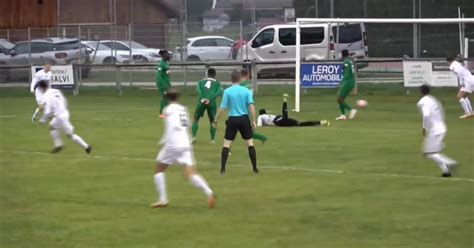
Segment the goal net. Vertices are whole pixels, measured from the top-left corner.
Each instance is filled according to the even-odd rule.
[[[394,82],[404,82],[405,87],[417,86],[424,83],[428,83],[434,86],[457,86],[457,79],[450,73],[444,58],[451,56],[474,57],[473,51],[474,29],[474,18],[394,18],[390,19],[376,18],[297,18],[296,23],[295,112],[299,112],[301,108],[301,89],[318,88],[337,88],[342,77],[342,68],[341,51],[347,49],[354,62],[355,68],[356,81],[371,82],[366,77],[367,72],[377,75],[372,82],[384,82],[392,80],[390,75],[396,75]],[[385,75],[379,75],[382,70]],[[474,66],[473,61],[469,66]],[[418,74],[424,74],[420,78]]]

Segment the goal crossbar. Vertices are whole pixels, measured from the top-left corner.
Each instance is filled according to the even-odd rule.
[[[388,23],[393,24],[453,24],[470,23],[474,23],[474,18],[297,18],[296,23],[296,50],[295,83],[295,111],[298,112],[300,111],[300,87],[301,83],[300,79],[301,51],[300,47],[301,43],[301,26],[309,24],[327,23],[331,24],[348,23],[379,23],[384,24]]]

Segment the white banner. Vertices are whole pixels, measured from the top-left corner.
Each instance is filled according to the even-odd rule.
[[[458,82],[457,78],[449,69],[449,67],[446,62],[438,62],[416,61],[403,61],[404,87],[417,87],[426,84],[430,85],[434,87],[441,87],[445,86],[452,87],[458,87]]]
[[[51,67],[52,77],[50,81],[50,84],[52,88],[68,89],[74,89],[74,79],[73,66],[71,65],[54,65],[52,66]],[[42,67],[44,66],[32,66],[31,69],[32,77],[34,77],[34,74],[38,71],[44,68]]]
[[[431,85],[436,86],[440,86],[457,87],[458,85],[458,79],[456,75],[452,72],[449,69],[449,65],[445,62],[432,62],[432,81]]]
[[[407,87],[416,87],[420,86],[424,84],[431,84],[431,62],[419,61],[404,61],[403,64],[404,86]]]

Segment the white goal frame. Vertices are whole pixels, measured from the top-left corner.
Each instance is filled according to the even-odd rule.
[[[301,81],[300,80],[301,52],[301,28],[308,24],[327,23],[331,26],[331,24],[350,23],[379,23],[402,24],[453,24],[470,23],[474,23],[474,18],[406,18],[297,18],[296,23],[296,55],[295,78],[295,107],[294,111],[300,112]]]

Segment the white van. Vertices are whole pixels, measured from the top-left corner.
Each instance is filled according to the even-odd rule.
[[[301,29],[301,56],[302,60],[333,60],[341,58],[340,51],[347,49],[353,58],[366,58],[368,55],[368,51],[366,33],[364,24],[332,24],[331,27],[326,23],[322,24],[316,24],[304,25]],[[289,23],[291,24],[273,25],[263,28],[244,46],[239,50],[240,54],[236,58],[243,58],[244,61],[271,62],[294,60],[296,57],[296,23]],[[275,65],[273,66],[258,66],[263,69],[288,67],[288,65]]]

